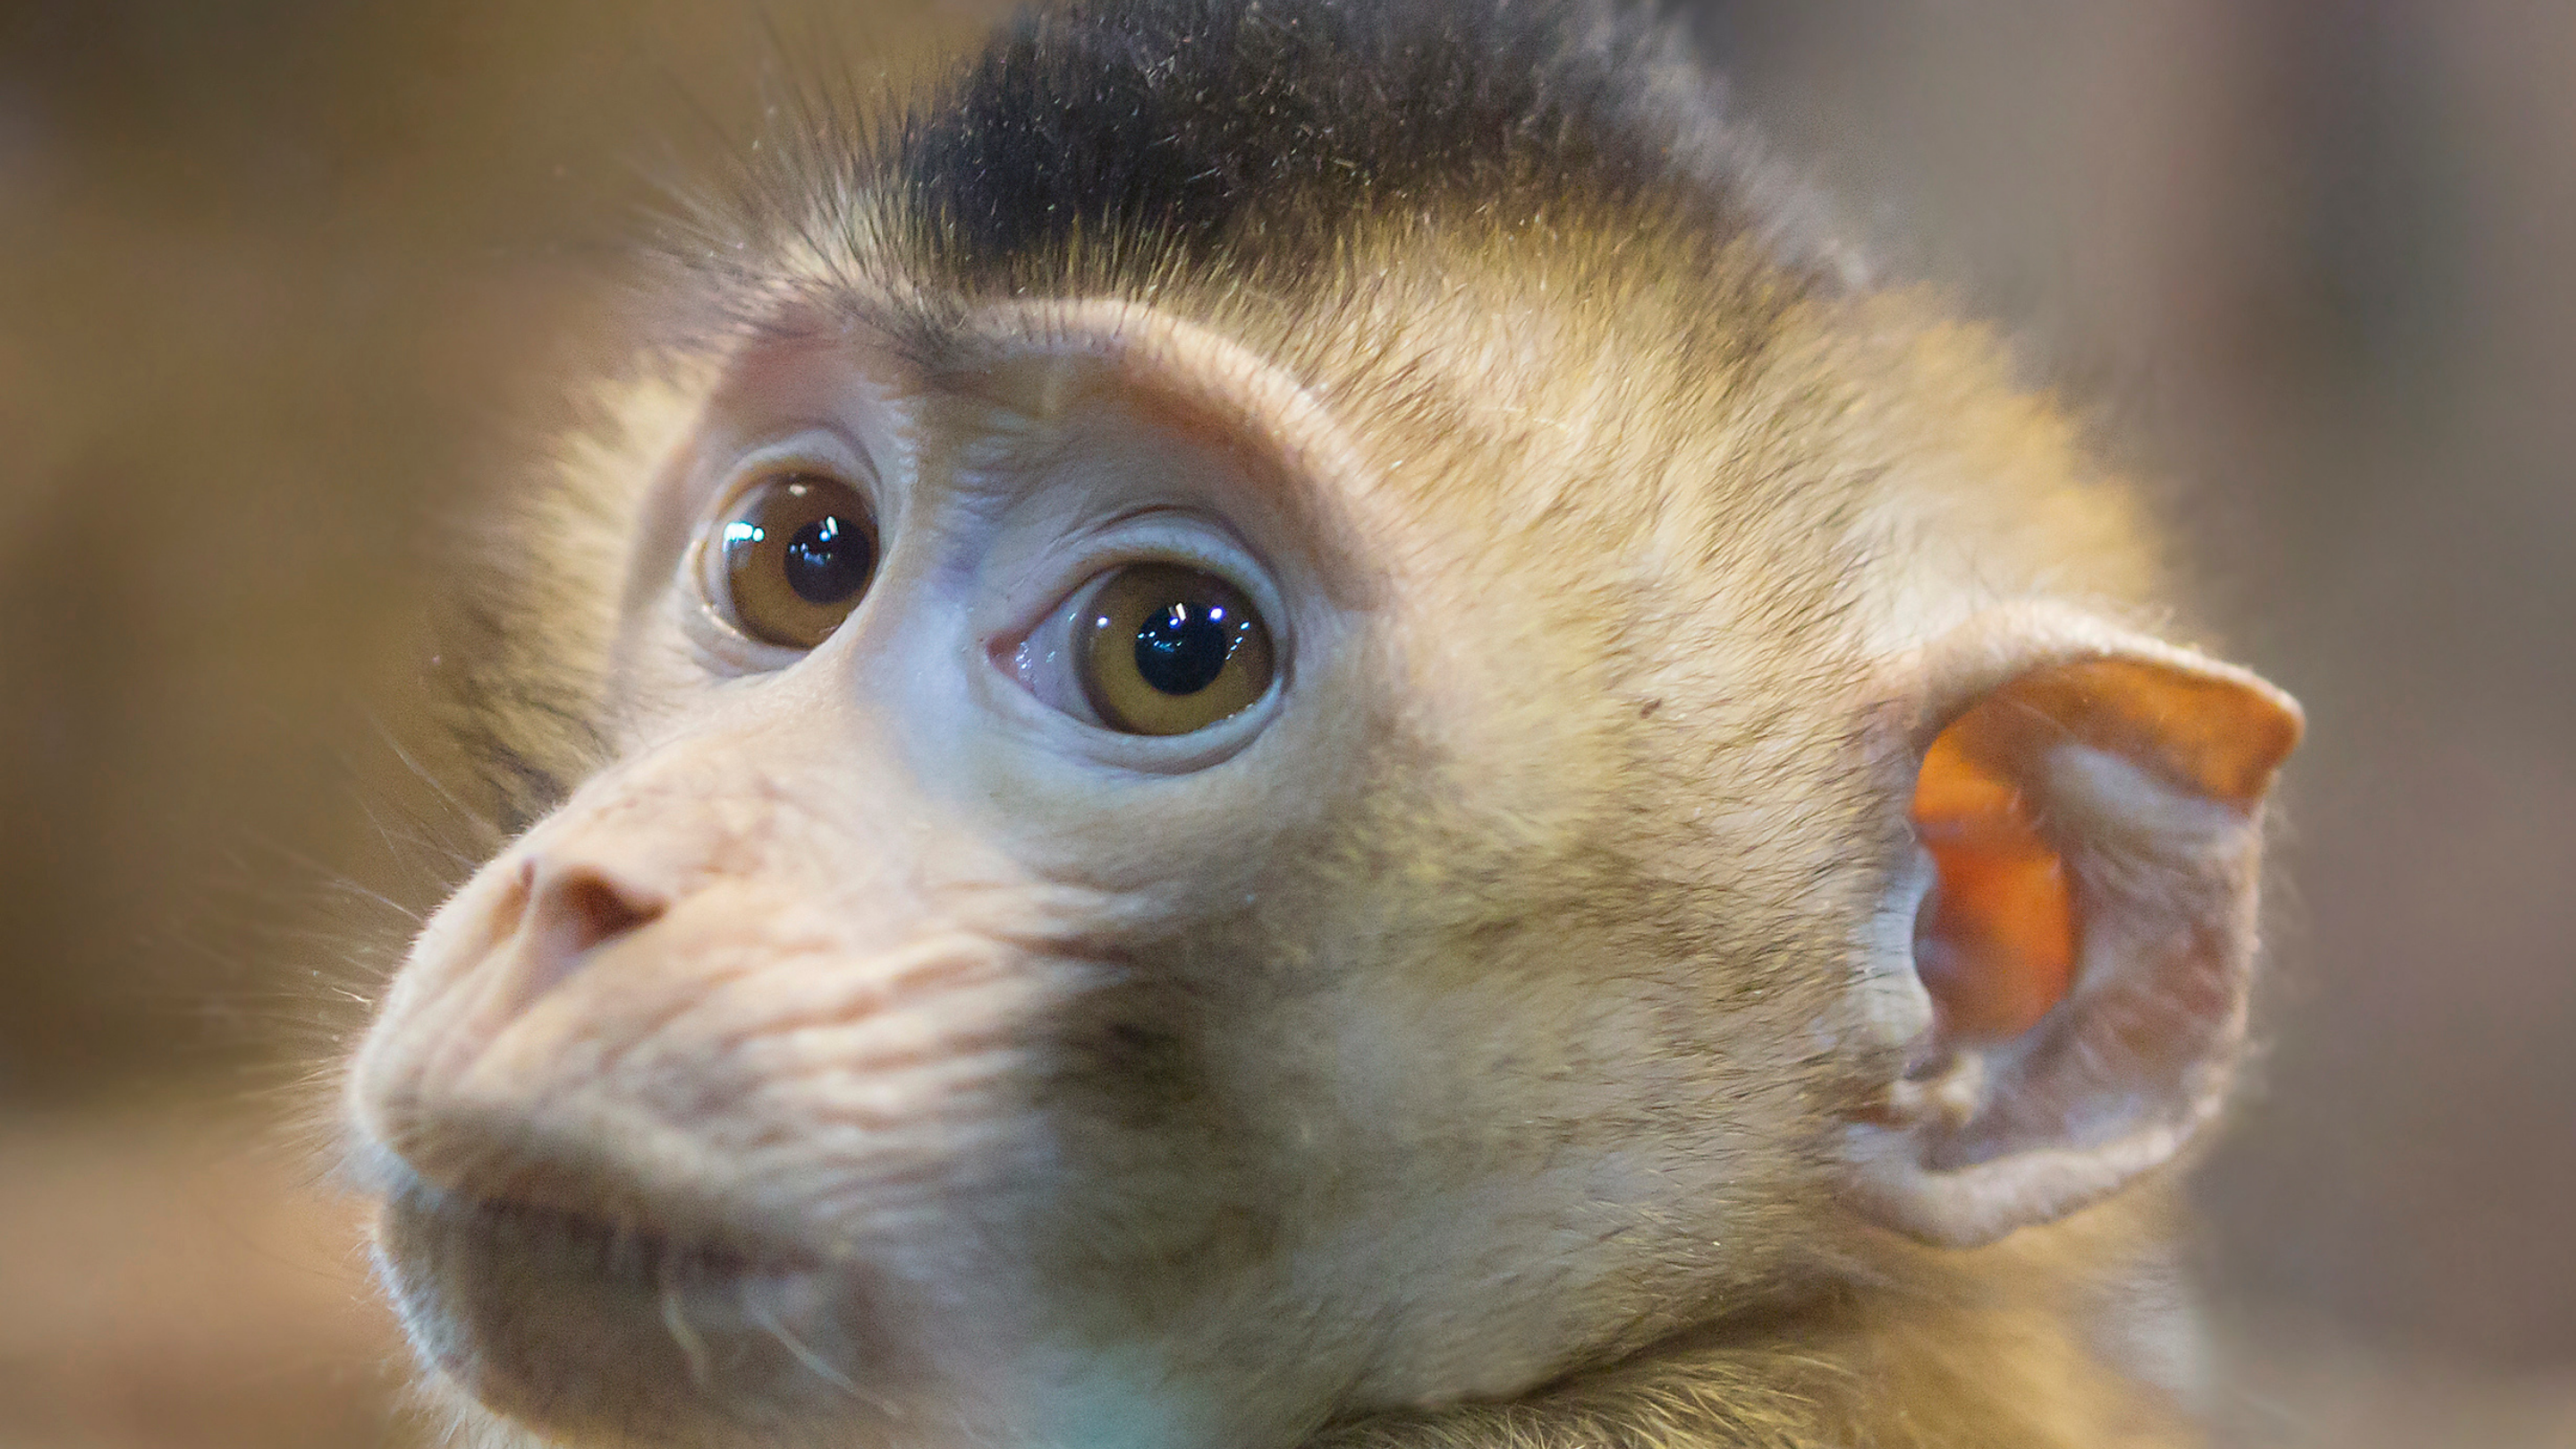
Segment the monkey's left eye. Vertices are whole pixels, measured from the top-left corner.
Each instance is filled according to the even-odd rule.
[[[1242,714],[1269,694],[1278,671],[1273,639],[1256,606],[1243,590],[1218,575],[1176,562],[1140,561],[1113,568],[1091,579],[1015,649],[1010,667],[1039,698],[1085,722],[1127,735],[1172,736],[1193,733]]]
[[[1169,564],[1143,563],[1113,571],[1087,597],[1078,620],[1075,672],[1090,705],[1104,725],[1129,734],[1170,735],[1196,731],[1250,707],[1269,687],[1273,672],[1271,644],[1266,626],[1241,591],[1211,574]]]
[[[711,602],[744,634],[766,643],[800,650],[818,646],[856,606],[874,575],[879,547],[873,520],[863,499],[850,486],[825,476],[800,474],[766,480],[744,493],[718,526],[709,551],[708,590]]]

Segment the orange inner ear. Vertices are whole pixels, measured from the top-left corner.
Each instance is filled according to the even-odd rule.
[[[2070,989],[2075,949],[2075,922],[2064,860],[2039,831],[2023,796],[2009,779],[1978,760],[1962,736],[1979,730],[1975,711],[1938,735],[1921,765],[1912,807],[1913,825],[1935,861],[1938,884],[1915,936],[1917,970],[1935,1004],[1942,1033],[1955,1040],[1998,1040],[2017,1036],[2037,1023]]]

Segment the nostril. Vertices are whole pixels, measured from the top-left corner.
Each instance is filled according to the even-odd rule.
[[[573,866],[540,875],[524,924],[524,937],[534,980],[528,982],[532,996],[570,974],[588,952],[647,925],[663,914],[667,903],[657,895],[614,880],[593,867]]]

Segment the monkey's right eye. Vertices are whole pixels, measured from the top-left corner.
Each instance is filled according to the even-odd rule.
[[[799,650],[818,646],[858,604],[875,572],[879,541],[866,503],[852,487],[826,476],[799,474],[769,479],[746,491],[722,519],[711,542],[707,584],[711,603],[743,634],[763,642]]]

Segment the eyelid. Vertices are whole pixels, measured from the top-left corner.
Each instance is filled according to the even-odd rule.
[[[867,500],[882,537],[890,533],[890,506],[879,472],[865,453],[837,432],[822,428],[808,428],[787,437],[740,452],[728,466],[713,473],[716,483],[705,491],[698,530],[701,539],[751,489],[770,479],[806,473],[837,479]]]
[[[1249,597],[1269,628],[1280,662],[1278,673],[1284,681],[1294,652],[1294,627],[1284,598],[1270,570],[1220,517],[1191,510],[1159,506],[1110,516],[1074,534],[1027,571],[1021,584],[1009,588],[997,626],[984,632],[988,647],[999,659],[1049,621],[1081,591],[1115,568],[1135,563],[1166,562],[1197,569],[1223,579]]]

